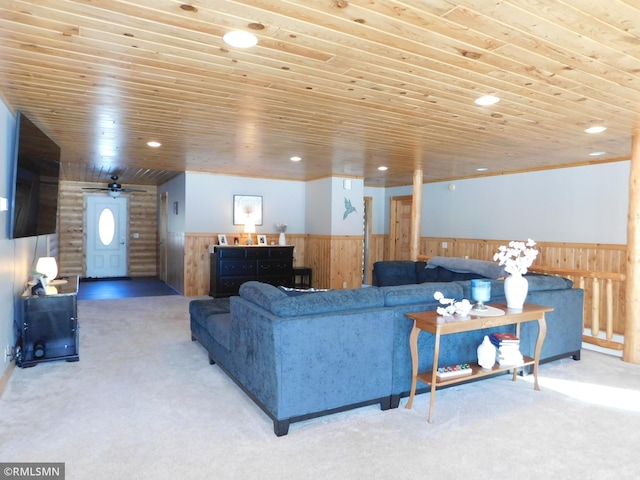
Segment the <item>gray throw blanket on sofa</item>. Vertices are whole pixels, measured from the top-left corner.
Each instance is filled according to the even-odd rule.
[[[474,273],[490,279],[497,279],[505,276],[504,267],[497,264],[499,263],[480,260],[460,258],[456,257],[440,257],[436,256],[428,260],[425,268],[432,268],[441,267],[454,272],[461,273]]]

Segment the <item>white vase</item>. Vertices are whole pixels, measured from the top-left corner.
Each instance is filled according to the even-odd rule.
[[[522,310],[528,291],[528,282],[526,278],[520,274],[511,274],[504,279],[504,291],[507,302],[507,307],[511,309],[517,309]]]
[[[485,335],[483,341],[477,348],[478,365],[485,369],[491,369],[494,365],[496,361],[496,348],[491,342],[488,336]]]
[[[280,232],[279,237],[279,245],[286,245],[286,239],[285,234],[284,232]]]

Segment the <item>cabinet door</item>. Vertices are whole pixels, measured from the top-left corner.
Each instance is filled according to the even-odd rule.
[[[263,276],[286,275],[291,276],[292,268],[292,259],[276,259],[274,260],[259,260],[257,265],[258,271],[258,279]]]
[[[269,252],[272,259],[273,258],[292,258],[293,256],[293,247],[272,247],[268,249],[271,251]]]
[[[74,355],[78,355],[77,346],[76,296],[52,296],[50,297],[34,297],[24,300],[23,307],[22,340],[22,354],[23,362],[39,361]]]
[[[240,287],[242,284],[248,281],[255,280],[255,277],[232,276],[234,277],[220,277],[218,284],[218,288],[215,296],[224,296],[237,295]]]
[[[256,264],[255,260],[219,260],[219,272],[220,277],[237,276],[256,276]]]

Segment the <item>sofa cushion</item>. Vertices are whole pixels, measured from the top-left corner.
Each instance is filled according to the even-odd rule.
[[[223,313],[230,313],[230,305],[229,298],[220,298],[218,299],[212,299],[192,300],[189,304],[189,311],[190,315],[198,317],[205,317],[212,314]]]
[[[505,276],[504,267],[495,262],[480,260],[455,257],[440,257],[436,256],[428,260],[427,264],[427,268],[441,267],[449,271],[460,273],[476,274],[485,278],[496,279]]]
[[[291,297],[303,295],[310,293],[327,291],[330,289],[325,289],[307,288],[307,289],[287,287],[283,286],[278,286],[277,288],[283,291],[287,296]]]
[[[335,290],[311,292],[300,295],[290,296],[282,290],[269,284],[253,281],[242,284],[239,291],[241,297],[263,308],[273,314],[284,317],[319,314],[323,313],[361,309],[384,306],[384,295],[378,288],[374,287],[350,290]]]
[[[447,298],[453,298],[460,301],[463,297],[463,287],[457,283],[447,282],[428,282],[419,284],[383,287],[379,288],[384,292],[385,306],[391,306],[406,305],[424,303],[438,303],[434,298],[434,292],[439,291]]]
[[[271,311],[271,302],[278,299],[287,298],[287,294],[276,287],[269,284],[256,281],[249,281],[241,284],[239,291],[239,296],[270,311]]]
[[[348,290],[332,290],[305,294],[297,296],[283,298],[272,301],[269,309],[273,314],[285,317],[320,314],[332,312],[347,311],[357,309],[363,309],[384,306],[384,296],[380,289],[373,287],[367,288]]]
[[[231,323],[230,304],[228,297],[218,299],[192,300],[189,305],[189,310],[191,318],[200,325],[221,345],[228,350],[230,350],[230,341],[232,325]]]
[[[560,290],[572,288],[573,282],[569,279],[557,276],[531,273],[525,275],[528,281],[528,292],[555,290]],[[490,280],[491,284],[491,298],[504,298],[504,280]],[[463,289],[464,298],[471,299],[471,293],[470,282],[459,282]]]
[[[468,280],[480,278],[487,278],[477,273],[468,273],[456,272],[440,267],[436,267],[426,268],[426,262],[416,262],[417,283],[434,282],[446,282]]]
[[[528,279],[528,291],[532,292],[536,291],[557,290],[568,289],[573,287],[573,282],[569,279],[554,275],[550,275],[530,273],[524,276]]]
[[[374,263],[373,272],[373,285],[378,286],[387,286],[413,284],[417,283],[416,270],[416,262],[410,261],[380,261]]]

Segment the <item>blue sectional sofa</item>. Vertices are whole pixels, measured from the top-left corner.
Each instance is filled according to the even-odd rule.
[[[290,423],[365,405],[380,404],[382,409],[397,407],[401,398],[408,395],[411,383],[411,360],[408,343],[412,322],[404,316],[409,312],[435,309],[438,305],[432,295],[438,290],[449,298],[470,298],[470,281],[448,273],[438,272],[449,277],[450,281],[428,280],[424,282],[378,286],[360,289],[302,293],[254,281],[242,285],[238,296],[231,297],[227,306],[218,299],[194,300],[190,303],[191,335],[207,349],[210,362],[218,364],[273,420],[276,435],[286,435]],[[579,360],[582,337],[583,290],[573,288],[569,280],[557,276],[529,275],[529,293],[526,301],[554,307],[554,311],[546,315],[548,328],[541,356],[542,362],[569,356]],[[444,336],[441,343],[440,365],[475,361],[477,347],[489,330]],[[432,365],[434,336],[424,333],[419,336],[420,370],[429,370]],[[537,335],[537,322],[527,322],[521,328],[521,349],[523,354],[532,356]],[[411,264],[391,265],[396,262],[382,262],[388,265],[376,265],[377,283],[396,283],[384,271],[401,268],[410,270]],[[505,302],[501,280],[492,280],[492,302]],[[423,384],[417,392],[427,391]]]

